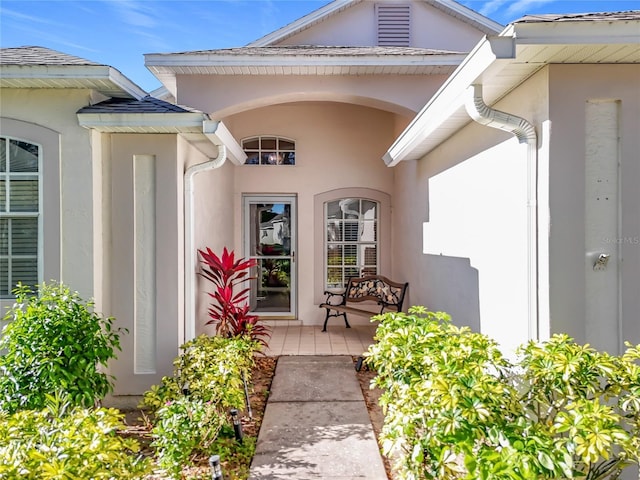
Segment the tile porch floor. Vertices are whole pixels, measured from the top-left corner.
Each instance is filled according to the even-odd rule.
[[[268,356],[291,355],[347,355],[358,356],[367,350],[369,345],[372,344],[376,325],[354,325],[350,328],[338,325],[329,325],[326,332],[322,332],[322,326],[284,325],[271,327],[271,337],[269,341],[269,347],[263,352]]]

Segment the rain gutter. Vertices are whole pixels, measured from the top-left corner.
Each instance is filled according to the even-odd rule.
[[[227,159],[227,148],[216,133],[220,127],[224,128],[223,123],[204,120],[203,125],[203,131],[209,140],[218,147],[218,155],[205,162],[193,165],[187,168],[184,174],[184,214],[185,276],[185,303],[184,342],[191,340],[196,336],[195,312],[196,300],[195,296],[197,279],[196,275],[197,255],[195,244],[195,214],[194,203],[195,193],[194,182],[196,175],[206,171],[214,170],[221,167]]]
[[[491,108],[483,101],[483,86],[479,84],[472,84],[467,90],[465,105],[466,111],[473,120],[479,124],[509,132],[515,136],[521,144],[527,143],[527,221],[528,301],[528,335],[530,340],[537,340],[540,336],[538,302],[538,253],[537,249],[538,227],[537,196],[537,168],[538,160],[536,131],[533,125],[523,118]]]

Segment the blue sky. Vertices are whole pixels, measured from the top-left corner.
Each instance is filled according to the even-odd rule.
[[[115,67],[145,90],[149,92],[161,85],[144,66],[144,54],[223,48],[242,46],[327,4],[328,0],[49,0],[0,0],[0,47],[35,45],[49,48]],[[458,0],[463,4],[504,25],[526,14],[613,11],[640,9],[640,0]]]

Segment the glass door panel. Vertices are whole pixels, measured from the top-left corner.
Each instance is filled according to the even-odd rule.
[[[295,318],[295,294],[296,290],[295,267],[295,196],[246,196],[244,200],[245,224],[245,248],[249,257],[257,261],[257,268],[253,275],[257,280],[251,285],[250,302],[252,313],[267,317]]]

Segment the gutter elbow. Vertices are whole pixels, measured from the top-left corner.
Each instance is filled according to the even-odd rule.
[[[473,120],[480,124],[506,131],[516,136],[520,143],[526,143],[536,145],[537,141],[537,137],[535,129],[528,121],[520,117],[497,110],[493,109],[486,104],[483,99],[483,87],[479,84],[475,84],[468,87],[465,103],[465,107],[468,114]]]

